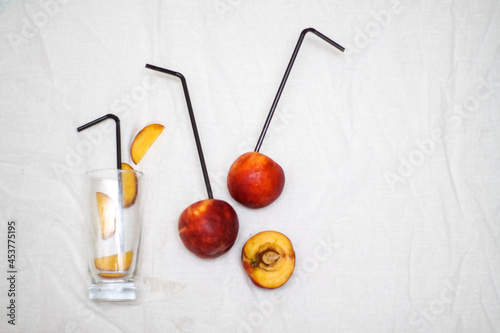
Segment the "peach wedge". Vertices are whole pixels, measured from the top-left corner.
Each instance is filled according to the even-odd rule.
[[[129,251],[125,253],[120,253],[113,255],[97,258],[94,259],[95,266],[98,270],[105,271],[114,272],[116,273],[99,273],[100,276],[110,278],[116,278],[125,276],[126,274],[116,272],[121,272],[128,270],[130,268],[133,256],[133,251]]]
[[[131,149],[131,155],[133,162],[137,165],[141,160],[152,145],[157,139],[164,130],[164,126],[160,124],[150,124],[142,129],[136,136],[132,144]]]
[[[123,172],[122,175],[123,199],[123,207],[126,208],[132,206],[136,200],[138,188],[137,176],[132,172]],[[130,165],[126,163],[121,163],[122,170],[129,170],[133,171],[134,170]]]
[[[264,231],[255,235],[248,240],[243,247],[241,259],[243,267],[251,280],[256,286],[268,289],[278,288],[287,282],[294,270],[295,264],[295,253],[291,242],[284,234],[274,231]]]
[[[100,223],[101,238],[104,240],[109,238],[115,233],[116,229],[116,225],[117,207],[115,203],[112,198],[105,194],[98,191],[96,194],[98,211]]]

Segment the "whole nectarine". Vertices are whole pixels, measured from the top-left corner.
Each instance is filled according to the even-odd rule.
[[[234,162],[230,168],[227,179],[228,190],[233,198],[241,204],[249,208],[261,208],[269,205],[277,199],[283,191],[285,180],[285,176],[283,170],[277,163],[267,156],[258,152],[250,152],[242,155]]]
[[[237,215],[234,209],[225,201],[213,199],[206,199],[195,203],[186,208],[182,213],[179,219],[178,228],[180,237],[186,248],[200,258],[209,259],[216,258],[226,253],[234,245],[239,229],[239,223]]]

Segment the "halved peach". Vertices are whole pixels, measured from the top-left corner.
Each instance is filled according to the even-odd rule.
[[[127,270],[130,268],[133,256],[133,251],[129,251],[125,253],[120,253],[113,255],[97,258],[94,259],[95,266],[98,270],[105,271],[122,272]],[[100,276],[110,278],[116,278],[125,276],[127,274],[121,273],[99,273]]]
[[[100,223],[101,237],[104,240],[109,238],[115,233],[116,229],[116,225],[117,207],[115,203],[112,198],[105,194],[98,191],[96,194],[98,211]]]
[[[294,270],[295,264],[295,253],[291,242],[284,234],[274,231],[264,231],[255,235],[248,240],[243,247],[241,260],[246,273],[254,284],[259,287],[270,289],[278,288],[287,282]]]
[[[138,188],[138,184],[136,175],[132,172],[123,172],[122,175],[123,200],[123,207],[125,208],[129,207],[134,204],[137,194]],[[122,163],[121,166],[123,170],[134,170],[130,165],[126,163]]]
[[[133,162],[137,165],[144,156],[151,146],[156,140],[160,135],[164,129],[164,126],[160,124],[150,124],[141,130],[136,136],[132,144],[131,149],[131,155]]]

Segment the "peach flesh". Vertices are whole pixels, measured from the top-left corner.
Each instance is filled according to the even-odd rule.
[[[106,194],[101,192],[97,192],[96,195],[97,205],[100,223],[101,239],[105,240],[114,235],[116,228],[116,223],[117,209],[116,205],[111,197]]]
[[[254,284],[259,287],[269,289],[274,289],[279,287],[286,283],[292,274],[295,266],[295,253],[292,245],[289,239],[281,233],[274,231],[264,231],[250,238],[245,244],[242,250],[241,261],[246,273]]]
[[[123,207],[126,208],[132,206],[135,202],[137,195],[138,189],[138,185],[137,176],[132,172],[123,172],[122,175],[123,197]],[[134,170],[130,165],[126,163],[121,164],[123,170],[127,170],[134,171]]]
[[[164,126],[160,124],[150,124],[142,129],[135,137],[130,150],[132,161],[137,165],[160,135],[164,129]]]
[[[125,253],[121,253],[104,257],[96,258],[94,260],[95,266],[98,270],[105,271],[112,271],[116,272],[125,271],[130,268],[133,257],[133,251],[129,251]],[[117,278],[122,277],[127,275],[123,273],[99,273],[98,275],[108,278]]]

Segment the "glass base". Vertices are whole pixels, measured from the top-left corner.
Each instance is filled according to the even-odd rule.
[[[89,297],[91,300],[102,301],[128,301],[136,299],[136,288],[134,282],[118,282],[114,283],[91,284],[89,288]]]

